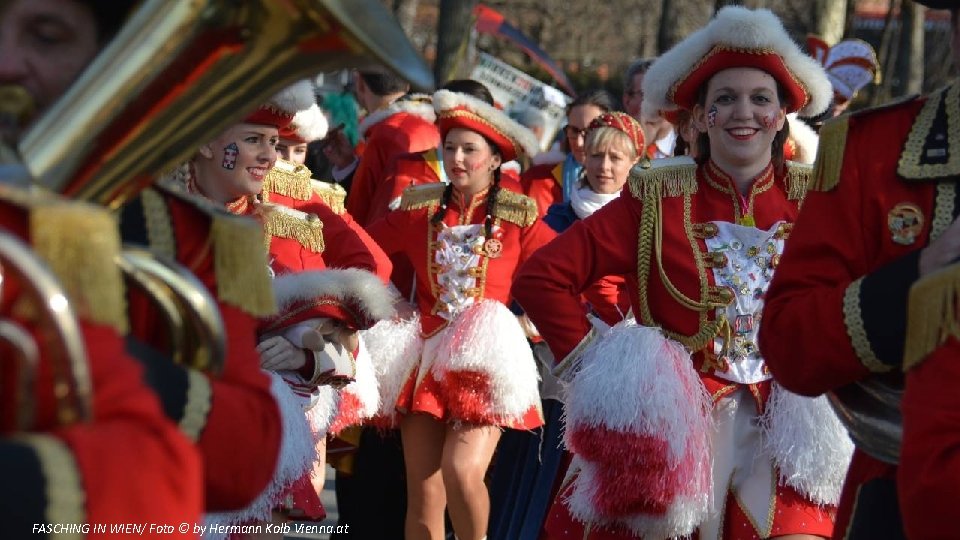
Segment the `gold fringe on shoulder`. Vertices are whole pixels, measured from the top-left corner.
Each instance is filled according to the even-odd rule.
[[[904,371],[913,367],[946,342],[949,337],[960,339],[960,319],[957,311],[960,306],[960,264],[954,264],[919,280],[910,289],[908,303],[906,337],[903,364]]]
[[[401,197],[400,210],[412,210],[429,207],[440,202],[444,190],[446,186],[442,183],[429,183],[410,187],[404,190]]]
[[[297,200],[309,200],[313,193],[313,187],[311,183],[312,172],[306,166],[294,164],[279,158],[264,180],[263,192],[266,194],[275,193],[293,198]]]
[[[126,333],[127,323],[125,292],[121,271],[116,261],[119,256],[121,244],[117,224],[105,209],[82,203],[52,199],[31,204],[29,211],[31,242],[36,252],[49,266],[60,282],[79,315],[97,323],[111,326],[121,333]]]
[[[323,234],[323,222],[314,214],[309,214],[281,207],[266,208],[263,214],[264,231],[270,237],[288,238],[297,240],[300,244],[315,253],[322,253],[325,249]]]
[[[311,180],[311,185],[314,194],[318,197],[339,216],[346,212],[345,205],[346,191],[341,185],[315,180]]]
[[[839,183],[841,170],[843,163],[846,141],[849,129],[849,115],[844,115],[827,122],[821,127],[819,145],[814,167],[812,180],[809,186],[809,190],[825,192],[833,190]]]
[[[810,165],[790,161],[786,163],[786,178],[787,196],[788,200],[803,200],[807,191],[814,168]]]
[[[249,218],[222,213],[214,214],[211,230],[214,253],[215,272],[218,278],[218,295],[221,300],[237,307],[255,316],[261,317],[271,315],[276,312],[276,302],[273,295],[272,284],[267,271],[268,263],[266,248],[263,241],[263,231],[259,223]]]
[[[647,168],[635,167],[631,170],[628,183],[631,194],[636,198],[642,199],[648,195],[659,197],[673,197],[696,193],[697,189],[696,165],[692,163]]]
[[[536,222],[538,213],[536,202],[530,197],[507,190],[500,190],[498,193],[496,209],[495,210],[496,217],[523,227],[527,227]]]
[[[169,210],[163,196],[154,189],[150,188],[142,191],[141,198],[149,245],[150,249],[172,260],[176,260],[176,244],[172,221]]]

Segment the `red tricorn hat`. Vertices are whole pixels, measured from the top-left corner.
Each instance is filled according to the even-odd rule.
[[[253,124],[272,126],[282,129],[289,126],[297,112],[307,109],[316,102],[312,84],[306,80],[301,80],[281,91],[248,115],[242,122]]]
[[[757,68],[773,76],[785,93],[788,101],[785,105],[788,112],[798,112],[802,116],[815,116],[827,109],[833,99],[832,87],[822,66],[802,51],[786,32],[780,20],[769,9],[751,10],[738,6],[726,6],[707,25],[689,36],[657,59],[647,72],[643,82],[644,101],[642,109],[668,111],[676,108],[693,109],[702,87],[718,72],[732,68]]]
[[[513,160],[522,155],[532,156],[537,153],[538,146],[537,141],[532,132],[507,116],[504,112],[477,99],[467,95],[446,90],[440,90],[433,95],[433,102],[437,117],[442,140],[452,128],[463,128],[479,133],[493,143],[499,151],[504,162]]]

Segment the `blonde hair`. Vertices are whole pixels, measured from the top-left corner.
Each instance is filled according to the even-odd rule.
[[[612,147],[624,151],[630,159],[637,159],[643,149],[637,149],[629,136],[621,130],[612,127],[605,126],[589,130],[585,144],[585,151],[588,155],[599,150]]]

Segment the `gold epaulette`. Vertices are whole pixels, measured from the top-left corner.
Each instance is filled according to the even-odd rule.
[[[435,204],[439,204],[446,186],[444,183],[431,183],[408,187],[404,190],[401,197],[400,210],[412,210],[429,207]]]
[[[629,191],[635,198],[640,199],[650,196],[660,198],[694,194],[697,190],[696,164],[687,159],[669,158],[648,162],[648,166],[635,166],[631,169],[628,181]]]
[[[117,223],[105,208],[67,199],[45,192],[4,187],[0,192],[0,199],[24,209],[29,217],[29,242],[37,255],[47,264],[58,280],[78,316],[99,324],[109,325],[122,333],[127,329],[125,290],[120,269],[116,261],[119,256],[121,243]]]
[[[787,191],[787,196],[788,200],[803,200],[806,194],[813,172],[813,166],[809,164],[787,161],[785,165],[786,167],[786,175],[785,179]]]
[[[515,224],[522,227],[527,227],[535,223],[537,219],[538,213],[536,202],[528,196],[504,189],[498,191],[497,202],[494,213],[496,217]]]
[[[825,122],[821,128],[817,154],[809,188],[810,190],[824,192],[833,190],[839,184],[841,170],[843,163],[846,141],[849,129],[849,115],[843,115]]]
[[[213,247],[214,269],[217,285],[216,293],[219,300],[259,317],[271,315],[277,311],[271,279],[267,271],[268,263],[267,251],[263,241],[263,228],[257,221],[248,217],[234,215],[209,201],[186,192],[178,186],[161,181],[155,184],[155,188],[145,190],[141,197],[151,250],[176,260],[175,231],[169,209],[161,193],[174,197],[208,218],[210,222],[210,238]]]
[[[916,365],[952,337],[960,340],[960,320],[957,309],[960,304],[960,264],[954,264],[919,280],[911,287],[908,300],[907,323],[903,365],[904,372]]]
[[[312,173],[305,165],[298,165],[282,159],[278,159],[265,178],[262,192],[266,194],[275,193],[293,198],[297,200],[309,200],[313,193],[313,187],[311,183]]]
[[[268,243],[270,237],[276,237],[294,239],[304,247],[315,253],[320,253],[324,252],[323,222],[314,214],[310,214],[291,209],[280,205],[270,204],[262,204],[258,210],[263,218],[264,230],[266,234]]]
[[[334,184],[317,180],[311,180],[311,184],[314,194],[318,197],[339,216],[346,212],[345,206],[346,190],[338,184]]]

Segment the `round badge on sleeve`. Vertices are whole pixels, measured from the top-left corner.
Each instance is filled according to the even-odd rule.
[[[503,245],[501,241],[495,238],[491,238],[484,242],[484,252],[488,258],[496,258],[500,256],[503,249]]]
[[[894,206],[888,213],[887,222],[894,243],[902,245],[912,245],[921,232],[924,224],[924,217],[920,208],[915,204],[906,202],[902,202]]]

